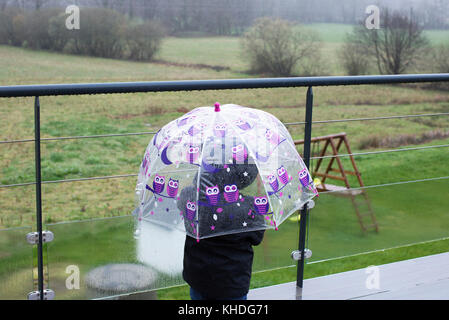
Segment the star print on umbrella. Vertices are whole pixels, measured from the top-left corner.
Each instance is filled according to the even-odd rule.
[[[149,144],[144,153],[136,187],[136,208],[134,212],[137,218],[138,223],[144,220],[170,228],[180,230],[197,239],[254,230],[275,229],[306,202],[316,196],[317,192],[309,173],[295,147],[288,131],[282,123],[272,115],[260,110],[230,104],[221,106],[196,108],[178,119],[172,121],[158,131]]]

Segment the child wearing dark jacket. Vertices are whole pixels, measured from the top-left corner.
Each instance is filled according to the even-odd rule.
[[[198,206],[198,216],[194,224],[191,219],[184,218],[187,233],[194,234],[199,229],[203,238],[199,241],[188,234],[185,241],[183,269],[183,278],[191,287],[190,294],[192,299],[211,300],[245,300],[249,289],[253,259],[253,247],[261,243],[264,233],[264,225],[263,216],[255,214],[252,209],[254,198],[239,191],[249,186],[255,181],[258,171],[255,164],[234,164],[227,165],[215,165],[213,172],[201,170],[199,185],[197,180],[198,174],[194,178],[192,184],[182,190],[178,204],[179,210],[184,210],[188,202],[196,202]],[[212,205],[209,196],[211,188],[222,191],[230,186],[237,187],[238,192],[235,199],[221,194],[215,197]]]

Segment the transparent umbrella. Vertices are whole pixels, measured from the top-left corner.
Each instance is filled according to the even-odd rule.
[[[306,166],[297,151],[292,139],[284,125],[275,116],[263,111],[231,104],[221,106],[217,103],[214,107],[199,107],[163,127],[153,138],[146,149],[140,169],[136,190],[136,208],[134,212],[139,225],[142,221],[147,221],[168,229],[177,229],[198,240],[204,238],[234,233],[268,229],[276,229],[293,213],[318,194]]]

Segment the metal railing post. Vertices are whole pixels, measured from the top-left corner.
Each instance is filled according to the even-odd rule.
[[[298,247],[300,254],[300,259],[298,260],[297,273],[297,289],[296,298],[301,300],[302,296],[303,280],[304,276],[305,244],[306,239],[307,219],[308,212],[307,203],[306,203],[303,208],[300,212],[299,235],[299,243]],[[305,123],[304,146],[303,159],[306,166],[309,170],[310,158],[311,141],[312,121],[313,97],[313,91],[311,86],[307,89],[306,104]]]
[[[41,186],[42,182],[41,175],[41,152],[40,129],[40,107],[39,96],[35,96],[34,113],[35,137],[35,165],[36,187],[36,221],[38,237],[37,250],[38,274],[38,290],[40,293],[39,299],[42,300],[44,299],[44,283],[43,260],[43,246],[42,223],[42,197]]]

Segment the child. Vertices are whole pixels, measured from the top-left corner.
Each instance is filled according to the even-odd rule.
[[[201,236],[208,237],[198,241],[187,234],[185,242],[183,279],[191,286],[190,293],[192,300],[245,300],[249,289],[253,258],[253,251],[252,247],[261,243],[264,234],[263,225],[263,216],[251,214],[254,198],[240,193],[241,190],[250,185],[256,179],[258,171],[254,164],[232,164],[225,166],[215,166],[216,171],[210,172],[202,170],[200,176],[199,195],[197,195],[197,175],[194,179],[192,185],[183,189],[178,202],[178,209],[183,210],[189,201],[198,203],[198,221],[196,227],[189,218],[185,218],[185,225],[188,232],[195,235],[195,228],[199,228]],[[214,188],[222,193],[227,186],[236,186],[238,191],[238,201],[228,198],[224,199],[221,194],[212,202],[206,193],[208,189]],[[216,236],[212,235],[231,231],[233,229],[235,233]]]

